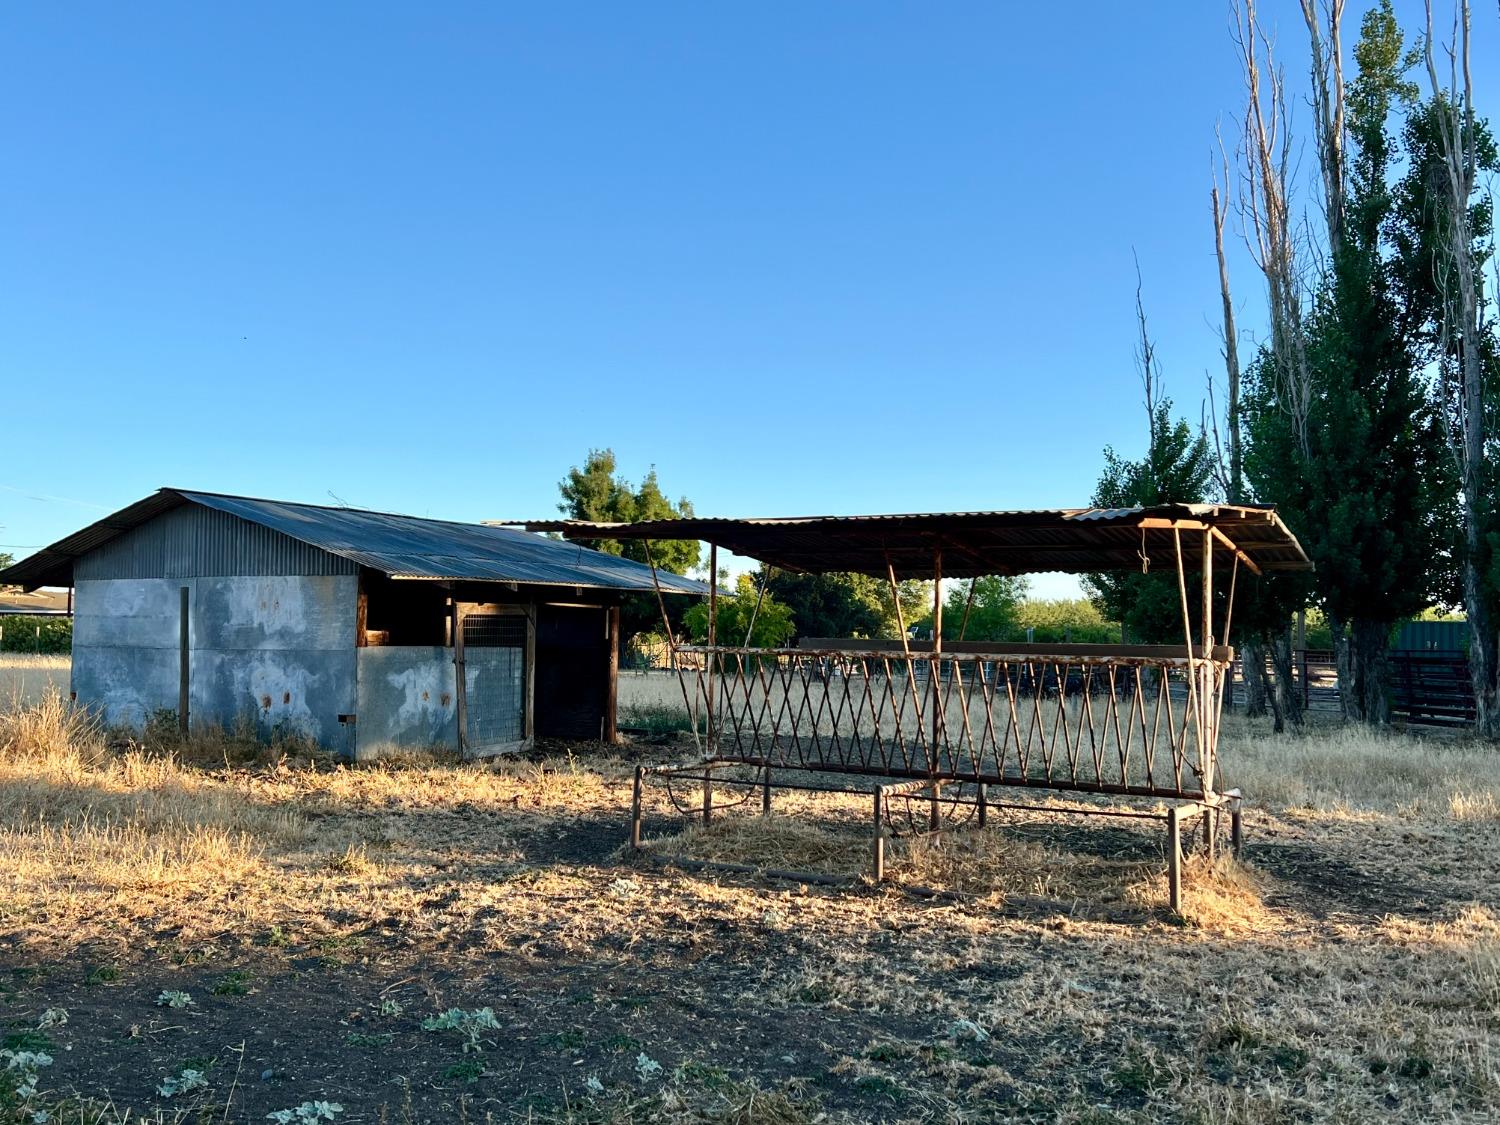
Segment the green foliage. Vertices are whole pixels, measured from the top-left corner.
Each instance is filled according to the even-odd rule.
[[[1120,642],[1120,622],[1107,620],[1091,600],[1090,599],[1025,600],[1018,605],[1016,627],[1020,636],[1006,639],[1022,639],[1029,628],[1036,643],[1110,644]]]
[[[683,496],[675,505],[663,494],[653,467],[637,488],[617,473],[616,457],[611,449],[591,449],[582,468],[572,467],[558,486],[562,500],[558,509],[569,518],[605,522],[628,522],[689,517],[694,514],[690,501]],[[583,545],[642,563],[653,562],[660,570],[683,575],[700,563],[700,548],[696,540],[652,540],[649,554],[644,540],[582,540]],[[637,634],[661,629],[661,605],[654,594],[629,594],[621,600],[620,638],[622,646]],[[682,596],[664,599],[674,634],[682,628],[681,617],[688,604]]]
[[[798,637],[874,638],[894,634],[894,624],[888,623],[886,604],[890,601],[887,583],[869,576],[849,573],[803,574],[770,568],[761,574],[770,595],[790,610]]]
[[[1025,578],[986,576],[977,579],[955,581],[948,586],[944,606],[943,626],[945,639],[973,641],[1016,639],[1019,627],[1019,609],[1027,589]],[[930,637],[932,633],[932,615],[930,611],[917,622],[919,632]],[[968,601],[973,590],[973,602]]]
[[[73,626],[72,619],[62,616],[0,615],[0,651],[25,653],[66,654],[71,651]]]
[[[719,645],[738,646],[746,644],[747,630],[751,630],[748,643],[750,647],[773,648],[785,645],[793,636],[794,626],[790,609],[774,599],[768,590],[756,610],[759,588],[750,574],[741,574],[737,581],[735,594],[718,597],[716,620],[716,640]],[[694,643],[706,643],[708,633],[709,607],[706,601],[692,606],[684,615],[684,625]]]
[[[1145,455],[1138,460],[1123,459],[1112,447],[1105,450],[1105,468],[1091,502],[1094,506],[1112,508],[1201,501],[1208,495],[1213,477],[1212,455],[1205,435],[1194,432],[1183,418],[1173,420],[1171,399],[1161,398],[1150,409],[1148,443]],[[1180,643],[1184,637],[1180,592],[1173,558],[1156,558],[1149,572],[1119,571],[1085,575],[1085,585],[1102,617],[1123,622],[1133,643]]]
[[[632,522],[690,517],[694,514],[691,503],[684,497],[674,504],[661,492],[655,469],[650,469],[638,488],[616,473],[616,457],[611,449],[589,450],[583,468],[573,467],[558,487],[562,498],[558,509],[572,519],[608,522]],[[657,567],[678,574],[685,574],[699,563],[700,551],[697,541],[652,541],[650,554]],[[605,540],[584,541],[591,548],[644,563],[649,560],[644,540]]]

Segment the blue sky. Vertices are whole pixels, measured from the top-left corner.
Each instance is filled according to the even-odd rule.
[[[1072,505],[1087,502],[1107,443],[1135,453],[1144,433],[1133,359],[1134,252],[1170,394],[1196,420],[1206,370],[1218,370],[1217,289],[1207,200],[1215,121],[1232,119],[1243,97],[1224,3],[1170,4],[593,4],[11,6],[0,18],[0,295],[0,370],[11,417],[0,475],[0,542],[21,555],[165,484],[467,519],[552,515],[558,479],[593,446],[611,446],[635,479],[654,464],[668,493],[689,495],[702,515],[754,515]],[[1300,87],[1302,30],[1294,0],[1262,0]],[[1246,328],[1258,327],[1259,289],[1237,244],[1234,278]],[[1494,11],[1480,9],[1478,88],[1491,91]],[[1400,8],[1415,29],[1420,5]]]

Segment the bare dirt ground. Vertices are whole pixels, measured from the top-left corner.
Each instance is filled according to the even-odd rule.
[[[677,855],[858,874],[866,859],[864,799],[783,794],[767,820],[754,804],[726,810],[712,828],[693,827],[660,786],[648,793],[649,856],[622,853],[633,762],[690,759],[691,745],[663,740],[626,749],[554,748],[539,761],[466,765],[424,757],[353,770],[305,753],[207,733],[190,741],[106,738],[46,699],[0,713],[0,1068],[0,1121],[260,1121],[284,1111],[290,1121],[864,1122],[873,1121],[1203,1122],[1491,1121],[1500,1113],[1500,755],[1495,747],[1328,730],[1288,740],[1236,723],[1223,749],[1227,780],[1249,793],[1246,864],[1190,862],[1185,923],[1167,913],[1159,833],[1127,823],[1007,811],[984,833],[962,828],[935,848],[896,847],[893,887],[800,885],[682,871],[652,858]],[[964,891],[954,900],[917,900],[901,884]]]

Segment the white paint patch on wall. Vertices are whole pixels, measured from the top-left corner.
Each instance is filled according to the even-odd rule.
[[[307,619],[304,598],[305,579],[297,577],[262,577],[247,581],[243,580],[224,584],[228,617],[227,624],[233,627],[257,627],[268,640],[300,638],[307,631]]]
[[[387,675],[386,680],[400,695],[401,700],[396,709],[396,720],[403,725],[428,724],[436,718],[445,720],[453,716],[455,707],[450,688],[451,670],[435,661],[410,667]]]

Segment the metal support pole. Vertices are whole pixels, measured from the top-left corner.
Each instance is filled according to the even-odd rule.
[[[718,587],[717,544],[710,543],[709,567],[710,577],[706,664],[707,668],[705,731],[707,755],[711,758],[717,755],[718,744],[715,717],[716,679],[719,673],[719,659],[716,650],[717,602]],[[705,797],[706,807],[711,798],[706,792]]]
[[[641,846],[641,825],[643,780],[645,768],[638,764],[635,770],[632,796],[630,833],[629,837],[630,847],[634,850],[639,850]]]
[[[772,807],[772,791],[771,768],[768,764],[764,769],[761,800],[762,815],[769,815]]]
[[[1210,806],[1205,808],[1202,817],[1202,827],[1204,851],[1208,860],[1211,864],[1216,859],[1216,843],[1219,809]]]
[[[1243,822],[1241,801],[1237,799],[1231,803],[1231,847],[1233,856],[1237,860],[1242,859],[1243,845]]]
[[[885,839],[882,815],[883,807],[884,787],[877,786],[874,793],[873,814],[872,826],[873,830],[872,843],[872,880],[877,884],[883,882],[885,874]]]
[[[1180,808],[1172,805],[1167,812],[1167,837],[1169,900],[1170,908],[1173,913],[1181,914],[1182,890],[1181,877],[1182,859],[1180,818]]]
[[[977,824],[980,829],[986,827],[988,816],[987,786],[983,783],[979,783],[977,787]]]

